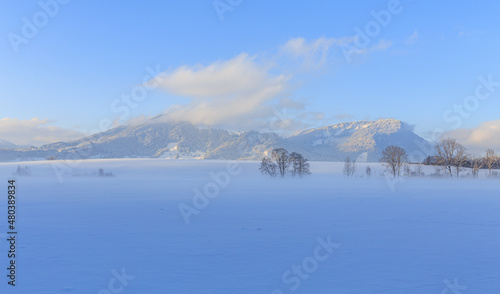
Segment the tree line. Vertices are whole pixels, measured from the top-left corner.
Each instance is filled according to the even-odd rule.
[[[427,157],[423,162],[424,165],[431,165],[436,166],[438,174],[450,176],[460,177],[461,173],[468,169],[472,171],[472,177],[478,177],[480,169],[488,169],[490,177],[497,175],[493,170],[500,167],[500,157],[491,149],[487,149],[485,157],[479,157],[469,152],[467,148],[452,138],[443,138],[434,146],[435,155]],[[382,153],[380,160],[394,177],[400,176],[403,168],[407,168],[408,156],[405,150],[398,146],[390,145]]]
[[[500,157],[491,149],[487,149],[485,157],[479,157],[469,152],[467,148],[452,138],[443,138],[434,146],[435,155],[427,157],[421,164],[435,166],[438,174],[453,177],[460,177],[462,173],[467,169],[472,170],[472,177],[478,177],[480,169],[488,169],[488,176],[497,176],[495,169],[500,168]],[[299,153],[295,152],[289,153],[285,148],[274,148],[270,155],[263,158],[259,169],[262,174],[274,177],[284,177],[287,175],[294,177],[302,177],[311,174],[310,167],[308,160]],[[387,171],[394,177],[398,177],[404,175],[420,176],[424,175],[422,167],[420,163],[410,170],[407,151],[403,148],[395,145],[390,145],[383,150],[379,161],[385,166]],[[343,174],[349,177],[353,176],[357,170],[356,161],[347,156],[344,162]],[[372,172],[370,166],[366,166],[365,171],[366,175],[370,176]]]
[[[441,171],[446,175],[459,177],[462,171],[468,168],[472,170],[472,176],[477,177],[480,169],[487,169],[489,177],[497,174],[493,171],[500,166],[500,157],[491,149],[487,149],[485,157],[479,157],[469,152],[467,148],[452,138],[447,138],[441,140],[435,147],[436,155],[427,157],[423,163],[427,165],[433,165],[438,166]]]

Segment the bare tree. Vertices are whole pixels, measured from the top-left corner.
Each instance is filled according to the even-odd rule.
[[[289,155],[287,150],[283,148],[277,148],[272,151],[272,153],[271,158],[275,161],[278,167],[279,174],[283,177],[284,177],[291,163],[290,160]]]
[[[278,173],[278,167],[276,163],[272,161],[269,157],[264,157],[261,162],[261,165],[259,169],[262,174],[266,174],[272,176],[270,177],[275,177]]]
[[[452,169],[454,166],[456,173],[457,178],[469,159],[469,155],[467,152],[467,148],[459,143],[454,139],[449,138],[445,138],[440,141],[435,147],[436,152],[437,162],[449,177],[454,175]]]
[[[496,155],[494,150],[490,149],[489,148],[486,152],[486,155],[484,159],[484,165],[488,168],[489,172],[489,176],[493,175],[492,174],[492,170],[494,167],[498,159],[498,156]]]
[[[290,155],[290,160],[292,168],[291,172],[293,177],[298,176],[300,177],[311,174],[310,170],[310,166],[308,160],[304,158],[301,154],[294,152],[293,151]]]
[[[349,156],[347,156],[344,161],[344,166],[343,173],[348,177],[349,177],[353,176],[356,170],[356,166],[355,161],[352,161]]]
[[[472,176],[475,178],[478,177],[479,171],[483,166],[483,160],[480,159],[475,157],[476,156],[472,156],[471,161],[472,172]]]
[[[384,163],[386,167],[391,173],[395,177],[400,175],[402,166],[408,161],[408,156],[405,150],[398,146],[391,145],[384,149],[382,153],[382,158],[381,156],[380,161]]]
[[[459,144],[455,158],[454,163],[457,178],[458,176],[459,178],[461,172],[467,164],[470,158],[470,154],[468,153],[467,148],[460,144]]]

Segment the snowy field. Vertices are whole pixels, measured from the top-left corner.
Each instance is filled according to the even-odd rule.
[[[348,179],[342,176],[343,163],[311,163],[312,176],[301,179],[273,179],[259,175],[257,162],[243,162],[143,159],[89,160],[69,167],[55,161],[0,164],[0,190],[4,196],[0,200],[0,266],[2,279],[0,293],[52,294],[61,293],[135,293],[140,294],[253,293],[274,294],[287,293],[418,294],[497,293],[500,289],[500,179],[458,179],[410,178],[392,184],[380,175],[383,167],[372,163],[373,175],[361,177],[366,169],[360,163],[357,177]],[[17,276],[15,289],[7,284],[7,182],[19,164],[31,166],[31,176],[17,176],[18,205]],[[100,167],[115,176],[94,176]]]

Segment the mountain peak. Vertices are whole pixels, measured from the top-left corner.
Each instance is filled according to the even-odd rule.
[[[342,160],[348,155],[355,158],[363,154],[367,155],[368,160],[377,161],[383,149],[390,145],[399,145],[410,151],[418,149],[418,143],[424,142],[425,140],[416,135],[408,124],[396,119],[381,119],[374,121],[365,121],[345,122],[314,129],[306,130],[291,138],[292,145],[302,145],[307,150],[306,155],[313,157],[316,155],[329,153],[328,156],[319,158],[316,160],[328,160],[328,157],[333,157],[337,160]]]

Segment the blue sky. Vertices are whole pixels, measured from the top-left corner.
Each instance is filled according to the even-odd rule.
[[[499,2],[493,1],[441,1],[434,3],[419,1],[249,1],[245,0],[141,1],[73,1],[40,0],[49,7],[46,13],[37,1],[1,1],[0,35],[1,79],[0,138],[20,144],[39,144],[71,139],[108,126],[110,120],[114,125],[164,113],[168,118],[243,130],[252,128],[287,132],[346,121],[385,118],[396,118],[414,125],[417,133],[429,139],[434,130],[449,132],[469,145],[500,144],[492,141],[496,130],[500,127],[500,88],[493,82],[500,81],[500,27],[498,23]],[[122,95],[131,96],[134,90],[141,101],[123,102]],[[25,20],[35,26],[36,32],[26,35]],[[489,96],[483,101],[474,96],[477,87],[484,87],[478,92]],[[489,91],[479,79],[493,81]],[[372,12],[389,17],[378,21]],[[366,44],[361,34],[371,33]],[[468,110],[460,112],[458,107],[465,104]],[[346,58],[347,48],[356,50]]]

